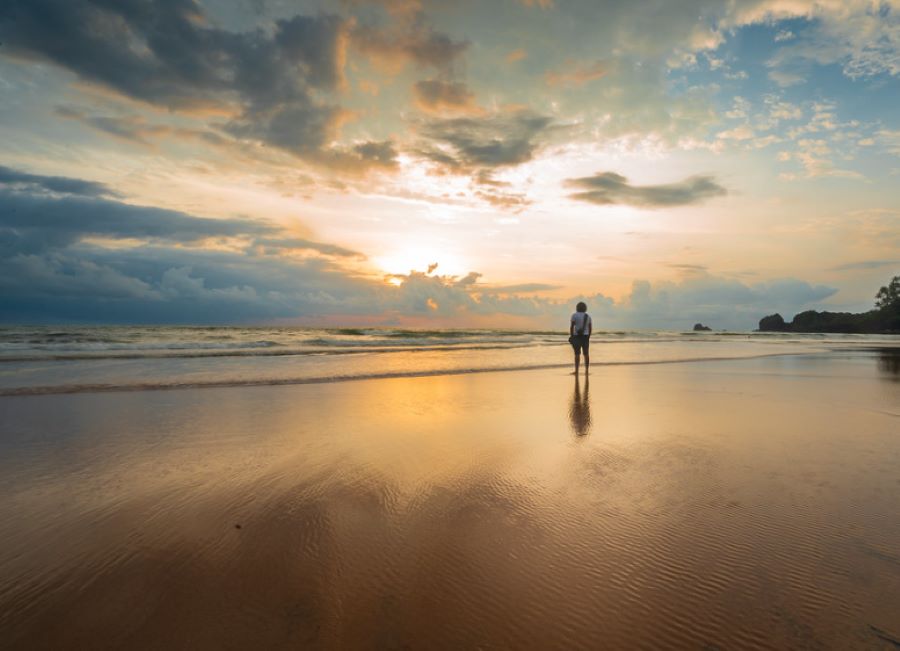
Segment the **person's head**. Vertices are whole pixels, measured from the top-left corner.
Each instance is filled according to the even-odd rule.
[[[583,302],[578,302],[576,306],[576,311],[579,312],[586,312],[587,308],[586,304]]]

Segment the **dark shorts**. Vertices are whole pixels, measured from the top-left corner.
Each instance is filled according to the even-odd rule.
[[[589,351],[589,345],[590,335],[574,335],[571,344],[576,354],[580,353],[582,351],[587,355]]]

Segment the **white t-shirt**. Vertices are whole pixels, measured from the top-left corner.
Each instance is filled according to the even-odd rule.
[[[572,314],[571,322],[575,327],[574,331],[576,335],[584,328],[584,334],[589,334],[592,329],[592,321],[590,316],[585,312],[576,312]]]

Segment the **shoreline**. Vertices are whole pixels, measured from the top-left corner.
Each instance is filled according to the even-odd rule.
[[[369,380],[447,376],[544,370],[570,368],[573,363],[556,363],[524,366],[447,369],[337,376],[293,378],[277,378],[253,380],[220,381],[162,384],[107,385],[101,384],[70,386],[44,386],[0,389],[0,398],[89,393],[107,393],[249,387],[266,386],[284,386],[338,383]],[[805,351],[763,353],[753,355],[634,361],[592,362],[591,368],[708,362],[721,362],[789,356],[826,355],[832,350],[807,350]]]

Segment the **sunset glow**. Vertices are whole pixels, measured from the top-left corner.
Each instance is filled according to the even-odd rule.
[[[763,313],[814,308],[849,312],[870,308],[875,290],[900,266],[900,65],[900,11],[895,0],[842,2],[759,0],[738,5],[704,0],[666,4],[651,12],[633,3],[504,1],[487,6],[421,1],[250,3],[221,0],[153,0],[149,14],[88,1],[14,0],[0,8],[0,111],[3,275],[18,281],[4,288],[3,318],[14,321],[213,322],[332,322],[347,314],[376,320],[383,311],[420,320],[418,284],[430,283],[446,297],[429,313],[435,324],[505,323],[510,313],[539,328],[558,321],[576,297],[587,297],[610,327],[678,327],[701,318],[727,328],[749,329]],[[53,12],[67,28],[62,32],[40,18]],[[56,297],[76,295],[89,285],[92,296],[61,303]]]

